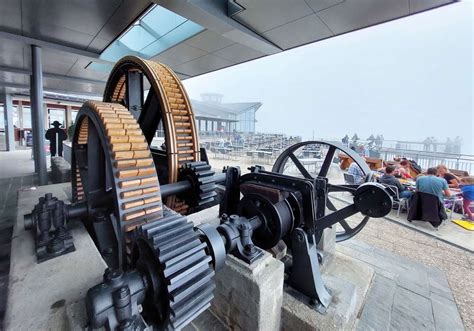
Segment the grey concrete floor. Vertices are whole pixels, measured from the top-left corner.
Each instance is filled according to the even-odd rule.
[[[394,271],[384,272],[382,267],[376,265],[376,260],[385,265],[396,264],[396,256],[406,258],[408,264],[412,266],[410,274],[423,281],[429,267],[437,271],[428,271],[433,273],[444,274],[447,280],[447,284],[451,290],[456,305],[466,330],[474,330],[474,316],[472,312],[474,305],[474,253],[459,248],[420,231],[416,231],[385,218],[371,219],[361,232],[355,237],[345,243],[337,244],[336,248],[348,253],[347,246],[353,251],[359,250],[355,246],[357,241],[362,242],[362,246],[368,250],[373,249],[377,252],[377,257],[365,262],[375,266],[382,277],[396,279],[401,274]],[[354,257],[364,260],[364,255],[372,255],[372,251],[368,253],[362,250],[362,254],[354,253]],[[361,220],[361,216],[356,215],[351,218],[350,222],[356,222]],[[433,306],[431,313],[436,314],[440,311]],[[420,295],[416,292],[417,288],[413,287],[411,291]],[[420,305],[427,300],[420,299]],[[424,291],[425,299],[429,294]],[[409,318],[417,319],[416,315]],[[451,331],[458,330],[451,327]]]
[[[2,324],[5,312],[5,306],[7,297],[10,262],[11,238],[13,229],[13,225],[16,219],[17,191],[22,188],[36,185],[36,179],[34,175],[30,174],[25,176],[5,178],[0,178],[0,330]]]

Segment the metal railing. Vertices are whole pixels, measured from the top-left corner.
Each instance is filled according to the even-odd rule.
[[[472,174],[474,170],[474,155],[444,153],[438,152],[420,151],[404,149],[388,148],[382,148],[380,151],[380,157],[386,161],[392,160],[395,158],[402,157],[416,161],[424,170],[431,167],[435,167],[440,164],[446,165],[449,169],[453,169],[466,171]]]

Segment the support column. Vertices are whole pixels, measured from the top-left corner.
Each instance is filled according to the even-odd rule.
[[[2,94],[1,97],[4,107],[4,112],[5,134],[5,141],[6,151],[14,151],[15,149],[14,131],[13,120],[13,105],[12,98],[10,94]]]
[[[23,109],[22,101],[20,99],[18,102],[17,109],[19,121],[19,126],[20,130],[23,130],[24,128]]]
[[[67,131],[72,124],[72,106],[68,105],[66,107],[66,125],[65,127]]]
[[[35,45],[31,45],[32,57],[32,71],[31,90],[32,102],[31,106],[33,133],[33,143],[35,151],[35,159],[37,159],[37,164],[38,181],[39,185],[47,185],[48,181],[47,179],[46,158],[44,147],[45,144],[44,139],[45,130],[44,129],[43,100],[43,79],[41,54],[41,48]]]

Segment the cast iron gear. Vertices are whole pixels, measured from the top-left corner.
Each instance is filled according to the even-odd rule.
[[[205,207],[209,204],[213,202],[217,195],[216,190],[216,184],[213,177],[215,173],[207,162],[201,161],[196,161],[194,162],[189,162],[184,164],[180,170],[179,180],[189,180],[192,184],[192,189],[182,196],[180,196],[193,210],[193,212],[197,211]]]
[[[171,211],[167,211],[167,216],[136,228],[134,234],[134,246],[132,256],[132,264],[146,276],[147,290],[146,300],[143,304],[143,315],[147,321],[163,330],[173,329],[181,329],[209,307],[212,300],[215,286],[214,279],[214,270],[212,266],[212,257],[206,253],[206,244],[200,241],[198,233],[194,231],[193,224],[183,216]]]

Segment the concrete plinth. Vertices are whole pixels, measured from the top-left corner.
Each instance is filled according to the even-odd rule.
[[[70,228],[76,251],[39,264],[36,263],[33,235],[28,231],[24,230],[23,215],[31,212],[39,197],[47,193],[51,193],[60,199],[67,199],[70,191],[70,184],[59,184],[41,187],[35,190],[19,192],[17,221],[14,228],[11,250],[11,260],[8,301],[4,325],[6,330],[63,330],[84,329],[86,322],[84,306],[84,299],[88,289],[102,280],[102,276],[106,266],[89,235],[81,223],[72,221]]]
[[[352,329],[363,306],[364,301],[373,278],[374,272],[371,268],[357,260],[348,257],[339,253],[335,253],[332,262],[328,264],[322,275],[327,288],[331,291],[333,298],[331,304],[327,310],[326,314],[321,314],[316,311],[286,292],[284,293],[281,317],[281,330],[287,331],[342,330],[347,330]]]
[[[283,290],[284,267],[282,262],[273,258],[270,254],[265,252],[263,257],[256,261],[250,266],[244,262],[230,255],[227,258],[225,267],[219,271],[216,277],[216,290],[214,299],[211,308],[214,314],[227,325],[232,326],[232,330],[260,330],[265,331],[280,330],[280,320]]]

